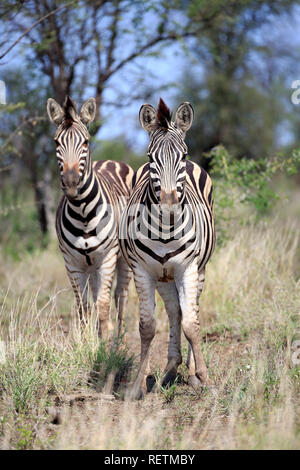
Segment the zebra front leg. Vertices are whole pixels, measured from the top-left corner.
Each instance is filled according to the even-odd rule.
[[[155,307],[155,294],[156,280],[148,273],[139,271],[135,271],[134,276],[136,288],[138,295],[140,307],[140,314],[139,329],[141,341],[141,349],[140,364],[137,376],[133,386],[128,395],[128,398],[132,400],[142,398],[147,389],[146,384],[146,378],[149,371],[149,364],[150,346],[155,334],[156,323],[154,315]]]
[[[195,375],[195,362],[190,343],[188,343],[188,352],[187,356],[186,365],[190,372],[190,377],[194,377]],[[197,299],[197,304],[199,307],[199,299],[203,289],[205,280],[205,268],[203,268],[199,273],[198,278]],[[193,380],[192,378],[191,381]]]
[[[127,302],[128,294],[128,286],[130,281],[131,275],[131,270],[125,261],[121,256],[117,262],[117,281],[114,295],[116,308],[118,313],[118,336],[120,336],[122,332],[123,322],[123,316],[125,307]]]
[[[85,324],[89,316],[90,312],[90,306],[88,302],[88,282],[89,278],[88,274],[70,268],[66,270],[75,295],[77,308],[81,324]]]
[[[176,378],[178,366],[182,363],[181,346],[181,312],[177,289],[174,281],[167,283],[159,282],[157,286],[158,291],[164,302],[167,314],[168,314],[170,329],[169,338],[168,359],[168,363],[165,369],[162,384],[164,386],[174,382]]]
[[[111,297],[111,287],[117,261],[117,249],[113,248],[105,257],[101,265],[100,269],[91,276],[90,281],[94,301],[97,310],[98,324],[98,331],[99,335],[103,340],[107,340],[109,336],[110,301]]]
[[[198,304],[198,274],[197,263],[193,262],[185,272],[181,273],[176,280],[176,285],[178,290],[180,303],[182,314],[182,325],[184,333],[191,347],[194,359],[194,361],[190,361],[189,374],[189,382],[193,387],[197,388],[202,385],[212,385],[213,383],[209,377],[207,368],[202,354],[200,342],[200,326],[198,316],[199,309]]]

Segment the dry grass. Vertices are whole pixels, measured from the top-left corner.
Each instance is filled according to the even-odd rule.
[[[296,206],[287,210],[253,225],[234,230],[226,245],[218,249],[208,267],[206,287],[201,299],[201,315],[203,351],[212,377],[217,385],[217,394],[205,390],[198,394],[187,386],[185,366],[179,367],[183,378],[171,389],[148,395],[142,402],[128,403],[121,400],[122,387],[130,378],[120,380],[121,387],[112,389],[111,374],[130,369],[132,357],[139,354],[137,297],[132,284],[126,318],[128,350],[121,344],[105,355],[95,333],[95,317],[81,332],[73,307],[73,296],[68,284],[60,254],[53,248],[15,263],[3,258],[0,264],[1,338],[5,345],[5,359],[0,355],[0,448],[27,449],[134,449],[294,449],[300,447],[300,369],[292,360],[293,341],[300,338],[300,298],[298,281],[300,262],[299,242],[300,224]],[[157,297],[157,335],[153,344],[151,361],[153,372],[158,375],[165,365],[168,336],[168,327],[162,301]],[[103,395],[103,386],[106,393],[116,390],[112,396]],[[186,354],[186,342],[182,352]]]

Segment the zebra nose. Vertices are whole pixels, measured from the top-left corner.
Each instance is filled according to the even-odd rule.
[[[80,180],[80,176],[79,174],[74,167],[71,169],[67,169],[67,170],[63,172],[63,176],[62,177],[64,189],[66,196],[73,198],[77,196],[78,194],[78,190],[77,186],[78,186]]]
[[[160,197],[160,205],[161,211],[167,213],[171,215],[178,213],[179,207],[179,201],[176,190],[172,190],[171,192],[166,192],[165,190],[161,190]]]
[[[176,190],[174,190],[166,192],[166,191],[162,189],[160,195],[160,201],[161,205],[166,205],[170,208],[173,206],[178,204],[179,200],[178,201],[178,196]]]

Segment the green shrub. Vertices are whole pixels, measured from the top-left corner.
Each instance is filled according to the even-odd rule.
[[[272,182],[275,176],[282,175],[290,177],[296,174],[297,170],[300,166],[300,150],[294,150],[291,155],[287,156],[281,153],[276,154],[273,158],[269,159],[264,158],[252,159],[243,158],[239,159],[232,157],[221,144],[212,150],[208,155],[211,159],[211,169],[210,174],[213,180],[214,188],[215,214],[219,237],[219,241],[228,238],[228,225],[234,218],[243,224],[244,220],[240,209],[242,204],[247,204],[252,210],[252,214],[256,217],[267,214],[280,197]]]

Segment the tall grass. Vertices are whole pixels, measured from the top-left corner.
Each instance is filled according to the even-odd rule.
[[[0,265],[1,292],[1,322],[0,337],[5,346],[5,358],[0,365],[0,448],[85,449],[213,449],[291,449],[300,447],[300,369],[293,359],[293,343],[300,338],[299,240],[300,226],[298,205],[291,203],[274,215],[242,227],[233,226],[227,242],[218,248],[207,268],[206,286],[200,301],[203,352],[212,378],[218,387],[215,393],[206,390],[196,393],[185,383],[186,369],[182,364],[179,371],[183,377],[171,390],[147,395],[143,401],[132,403],[122,401],[120,390],[115,384],[126,386],[131,381],[130,371],[139,352],[137,296],[132,284],[125,321],[127,346],[121,341],[110,348],[97,340],[94,314],[84,329],[80,328],[74,308],[74,300],[65,275],[62,259],[54,248],[34,254],[18,262],[2,258]],[[160,373],[166,364],[166,357],[160,348],[166,348],[168,337],[167,320],[162,301],[157,296],[157,337],[153,343],[151,363],[153,375]],[[186,341],[182,342],[183,355],[186,356]]]

